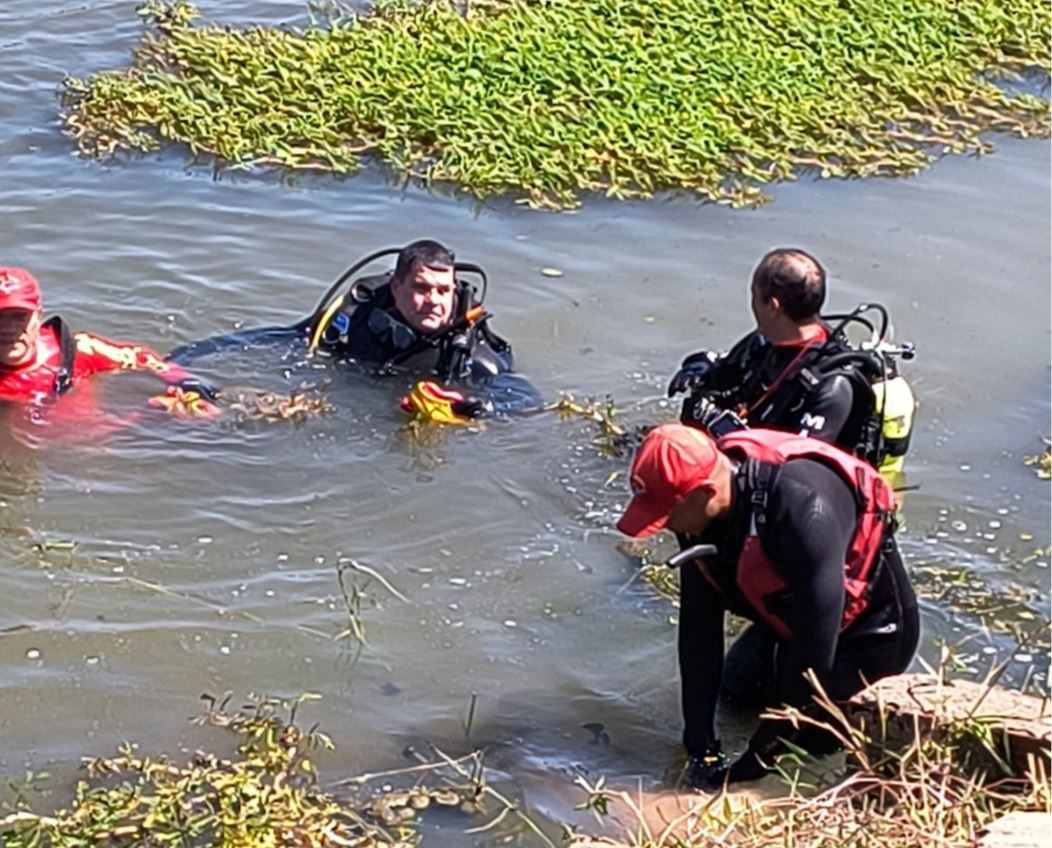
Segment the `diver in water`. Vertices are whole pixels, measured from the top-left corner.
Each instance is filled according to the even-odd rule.
[[[432,378],[418,383],[402,401],[403,408],[436,421],[455,422],[522,410],[540,405],[540,394],[524,377],[514,372],[511,346],[491,329],[484,303],[488,278],[480,267],[456,262],[453,252],[434,240],[418,240],[402,248],[379,251],[354,264],[333,285],[312,314],[294,326],[237,333],[188,345],[173,351],[169,358],[182,363],[223,348],[293,338],[306,342],[310,350],[326,353],[341,360],[378,364],[380,374],[390,374],[401,368]],[[384,274],[354,278],[345,293],[342,286],[374,260],[397,253],[394,269]],[[465,278],[471,276],[481,279],[482,293]]]
[[[58,398],[95,374],[121,370],[134,370],[152,373],[167,384],[170,397],[181,397],[180,414],[214,415],[217,411],[210,401],[215,398],[216,391],[177,365],[163,360],[157,353],[142,345],[114,342],[94,334],[82,331],[72,332],[63,320],[57,316],[44,320],[40,288],[35,277],[23,268],[0,267],[0,401],[38,407]],[[165,406],[160,397],[151,400],[154,406]]]
[[[915,408],[914,396],[906,380],[898,375],[894,357],[913,358],[913,345],[893,346],[887,342],[888,315],[882,306],[864,304],[848,315],[823,318],[820,314],[826,295],[826,272],[814,257],[799,249],[776,249],[764,256],[751,278],[751,305],[757,327],[723,355],[704,350],[687,357],[669,385],[668,394],[688,393],[681,410],[681,423],[707,430],[716,436],[747,426],[784,430],[823,439],[861,456],[888,473],[900,471],[909,442]],[[844,329],[855,322],[867,328],[874,337],[859,349],[852,346]],[[879,331],[864,315],[874,309],[883,319]]]

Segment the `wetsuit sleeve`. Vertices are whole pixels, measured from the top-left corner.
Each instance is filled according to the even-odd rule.
[[[715,728],[715,713],[724,660],[724,627],[725,609],[722,600],[694,563],[686,563],[681,568],[681,601],[678,632],[678,651],[681,680],[681,693],[684,722],[684,745],[690,755],[703,758],[717,743]]]
[[[495,414],[510,414],[540,407],[543,401],[540,393],[522,374],[506,371],[488,377],[472,386],[469,390],[470,394],[477,396],[489,402]]]
[[[182,367],[172,362],[166,361],[158,354],[146,346],[134,344],[118,343],[90,333],[81,332],[75,335],[76,352],[75,367],[78,376],[87,376],[93,374],[118,370],[148,371],[168,383],[178,382],[191,376]]]
[[[835,443],[848,422],[854,405],[854,389],[849,378],[841,374],[836,374],[825,380],[816,388],[812,396],[801,412],[798,424],[800,433],[818,438],[828,442]]]
[[[826,686],[835,660],[844,605],[844,563],[857,520],[854,496],[844,481],[831,469],[814,460],[795,460],[785,464],[771,494],[770,530],[764,537],[764,546],[770,558],[786,579],[792,600],[788,621],[792,635],[780,648],[779,671],[776,703],[802,707],[811,701],[811,688],[802,675],[811,668]],[[758,751],[768,746],[776,736],[787,736],[787,728],[776,722],[764,721],[749,746]]]

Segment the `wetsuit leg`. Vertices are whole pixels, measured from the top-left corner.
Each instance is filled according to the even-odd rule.
[[[888,605],[873,617],[876,627],[861,626],[856,634],[849,630],[839,641],[832,671],[826,682],[827,692],[836,703],[846,701],[869,684],[885,677],[904,672],[912,660],[919,641],[919,614],[915,595],[909,582],[897,547],[892,546],[882,553],[881,593],[886,599],[881,606]],[[838,750],[840,745],[831,735],[817,728],[809,727],[800,730],[792,741],[796,745],[818,756]]]
[[[776,637],[766,628],[752,624],[732,644],[725,659],[720,694],[722,703],[734,710],[755,712],[771,704],[775,698],[777,682],[776,667]]]

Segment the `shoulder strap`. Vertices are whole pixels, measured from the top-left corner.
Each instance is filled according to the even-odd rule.
[[[52,389],[53,396],[60,396],[69,390],[73,384],[73,370],[77,351],[75,338],[66,323],[60,316],[53,316],[43,323],[42,328],[50,329],[55,334],[59,341],[60,357],[59,367],[56,373]]]
[[[749,489],[750,507],[750,535],[755,535],[765,528],[767,523],[767,512],[769,504],[769,494],[778,473],[778,466],[772,463],[751,459],[746,461],[745,476]]]

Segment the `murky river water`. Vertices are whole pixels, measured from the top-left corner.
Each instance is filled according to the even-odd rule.
[[[206,372],[220,384],[282,387],[287,378],[328,380],[339,414],[303,424],[181,423],[142,411],[151,380],[135,375],[107,379],[98,394],[106,412],[139,418],[108,436],[81,426],[78,439],[22,424],[3,443],[0,494],[0,775],[57,767],[131,739],[171,750],[208,744],[212,736],[186,724],[202,693],[324,694],[309,712],[340,744],[322,763],[327,777],[399,764],[403,746],[429,740],[461,751],[471,692],[478,692],[471,743],[496,746],[492,760],[556,818],[570,807],[563,776],[577,765],[621,779],[657,777],[675,762],[679,722],[671,609],[635,583],[611,523],[625,495],[603,482],[624,463],[595,455],[588,425],[541,415],[444,436],[434,444],[413,446],[400,437],[399,382],[375,384],[299,366],[269,353],[209,360]],[[166,348],[234,326],[288,322],[310,310],[330,279],[361,254],[422,236],[438,238],[489,270],[495,327],[514,341],[519,364],[546,394],[612,395],[637,424],[660,414],[664,383],[683,353],[725,345],[748,328],[746,282],[757,258],[773,245],[803,245],[827,262],[834,308],[873,298],[891,307],[899,337],[916,340],[921,355],[908,369],[923,404],[911,457],[904,546],[913,564],[966,565],[995,587],[1016,583],[1040,590],[1034,609],[1047,608],[1049,535],[1049,486],[1021,463],[1049,431],[1049,143],[1003,140],[989,158],[947,160],[915,180],[784,185],[768,208],[737,212],[678,197],[633,204],[590,200],[579,213],[553,216],[501,201],[480,207],[447,194],[395,188],[374,172],[343,182],[311,177],[238,176],[213,181],[209,167],[189,167],[181,151],[109,166],[77,159],[58,129],[56,94],[62,77],[122,64],[139,33],[134,1],[5,0],[0,12],[0,260],[32,269],[44,284],[47,306],[77,326]],[[331,639],[349,624],[335,575],[341,557],[352,557],[381,573],[409,600],[402,603],[372,580],[362,614],[368,643],[357,663],[349,643]],[[973,634],[972,652],[1012,647],[938,603],[924,608],[924,655],[933,658],[937,639]],[[302,22],[300,2],[211,2],[200,5],[230,21]],[[603,722],[611,744],[596,746],[588,722]],[[540,275],[545,265],[563,270],[560,279]]]

